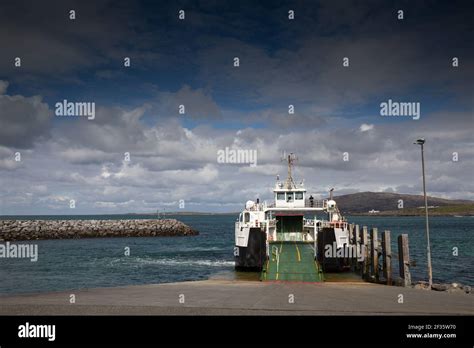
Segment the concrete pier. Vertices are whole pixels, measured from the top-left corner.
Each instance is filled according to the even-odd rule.
[[[0,296],[0,315],[432,315],[474,315],[474,303],[472,294],[439,292],[369,283],[354,282],[330,283],[266,282],[233,280],[208,280],[188,282],[108,288],[88,289],[63,292],[14,296]],[[76,303],[70,304],[70,294],[74,294]]]

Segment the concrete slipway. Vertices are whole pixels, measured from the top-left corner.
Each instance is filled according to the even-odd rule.
[[[338,283],[268,282],[233,280],[207,280],[176,283],[90,289],[63,292],[7,296],[0,296],[0,315],[388,315],[474,315],[474,295],[462,293],[449,293],[358,282],[348,282]],[[71,294],[75,294],[76,304],[69,303]],[[403,294],[403,303],[399,303],[401,298]]]

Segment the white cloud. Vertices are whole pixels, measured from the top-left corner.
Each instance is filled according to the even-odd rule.
[[[60,152],[59,155],[62,158],[72,163],[82,164],[95,163],[103,163],[104,161],[111,160],[115,155],[98,150],[86,148],[69,148]]]
[[[168,210],[177,210],[179,199],[185,199],[188,209],[237,211],[247,199],[270,199],[275,174],[284,179],[286,172],[285,164],[280,161],[283,151],[296,153],[299,158],[294,173],[296,180],[304,179],[308,190],[318,196],[326,196],[328,188],[335,187],[338,194],[360,190],[377,190],[389,187],[419,193],[419,149],[411,143],[422,132],[427,138],[426,154],[430,193],[457,198],[474,198],[474,185],[470,179],[474,162],[474,152],[471,146],[472,134],[463,121],[471,116],[460,112],[430,114],[419,122],[403,122],[377,125],[377,132],[369,132],[370,136],[361,136],[360,131],[374,129],[371,122],[361,124],[360,120],[350,123],[332,121],[317,127],[280,127],[227,129],[205,125],[191,129],[184,126],[174,117],[163,123],[151,124],[143,120],[145,113],[150,110],[145,103],[137,107],[101,107],[95,121],[75,120],[47,125],[54,137],[37,139],[31,150],[23,151],[22,162],[13,168],[11,160],[14,152],[10,147],[0,147],[0,168],[7,169],[0,172],[2,190],[0,204],[3,212],[12,214],[50,212],[70,214],[69,199],[76,199],[76,213],[114,213],[154,211],[164,207]],[[229,165],[217,163],[216,151],[227,146],[258,151],[258,165],[254,168],[247,165]],[[253,116],[271,119],[271,110],[264,109],[260,116],[257,111]],[[460,161],[454,164],[451,154],[458,150]],[[123,152],[130,152],[131,162],[124,162]],[[346,150],[350,156],[346,163],[342,155]]]
[[[370,130],[374,129],[374,125],[372,124],[365,124],[365,123],[361,125],[359,129],[362,132],[370,131]]]

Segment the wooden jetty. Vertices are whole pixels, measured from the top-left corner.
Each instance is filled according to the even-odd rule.
[[[350,245],[359,249],[363,254],[363,260],[353,258],[349,260],[352,270],[361,275],[363,279],[369,282],[381,283],[389,285],[399,285],[407,287],[411,285],[409,246],[408,234],[402,234],[398,236],[398,249],[399,277],[394,279],[392,264],[392,260],[391,231],[385,230],[380,236],[377,227],[372,227],[369,234],[368,226],[362,226],[362,230],[358,224],[349,224],[350,236]]]

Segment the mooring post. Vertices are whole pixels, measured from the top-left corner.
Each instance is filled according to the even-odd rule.
[[[375,227],[371,229],[371,266],[372,276],[375,277],[375,281],[379,281],[379,269],[378,264],[379,266],[378,257],[378,228]]]
[[[383,266],[383,274],[386,280],[388,286],[392,284],[392,265],[391,261],[392,257],[391,250],[391,241],[390,232],[389,230],[385,230],[382,234],[382,244]]]
[[[398,237],[398,242],[399,264],[399,268],[400,276],[403,281],[403,286],[407,287],[411,285],[411,278],[409,266],[410,262],[409,255],[409,251],[408,234],[403,234]]]
[[[360,235],[360,229],[358,224],[355,225],[354,234],[355,246],[358,251],[362,252],[361,242]],[[360,265],[359,260],[360,256],[358,252],[357,255],[357,259],[355,262],[355,271],[360,270]]]
[[[349,229],[349,244],[354,244],[355,242],[355,240],[353,234],[354,228],[354,224],[350,224],[348,225]]]
[[[367,226],[363,226],[362,231],[361,245],[363,250],[364,257],[363,259],[362,274],[364,279],[368,278],[369,272],[370,262],[369,258],[368,237],[368,231]]]
[[[354,236],[355,244],[360,244],[360,229],[358,224],[355,225]]]
[[[355,243],[355,238],[353,237],[354,225],[355,224],[350,224],[348,225],[349,231],[349,248],[352,248],[352,247]],[[350,257],[349,255],[350,258],[349,262],[351,266],[351,270],[354,270],[355,268],[356,260],[355,262],[354,257]],[[352,249],[348,249],[350,250]],[[352,254],[348,254],[350,255]]]

